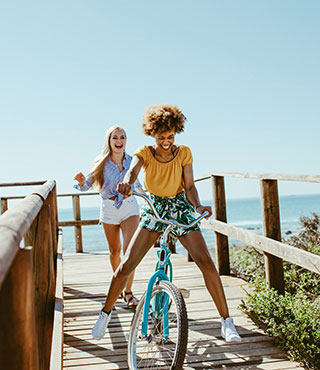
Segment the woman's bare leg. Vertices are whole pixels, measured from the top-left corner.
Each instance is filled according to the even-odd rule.
[[[205,282],[207,288],[211,296],[214,301],[220,315],[220,316],[224,318],[229,317],[229,313],[227,304],[221,280],[213,261],[210,255],[206,244],[202,235],[200,231],[192,231],[183,236],[179,237],[180,241],[190,254],[197,265],[200,269],[203,275]]]
[[[138,228],[135,233],[130,242],[123,260],[114,274],[110,285],[105,304],[103,310],[107,312],[111,311],[119,295],[124,288],[128,279],[128,278],[143,258],[144,256],[157,239],[159,235],[157,232],[153,232],[143,229]]]
[[[122,232],[123,238],[123,253],[125,254],[129,245],[129,243],[134,234],[137,229],[139,222],[139,216],[132,216],[127,219],[122,222],[121,221],[120,227]],[[132,287],[134,276],[134,270],[130,276],[129,276],[125,289],[126,292],[130,292],[132,291]]]
[[[112,267],[113,271],[116,271],[121,261],[121,252],[120,231],[120,226],[111,224],[102,223],[105,235],[108,243],[110,254],[110,260]]]

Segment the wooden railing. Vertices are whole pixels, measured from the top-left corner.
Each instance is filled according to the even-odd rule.
[[[306,175],[272,174],[268,173],[260,174],[218,172],[196,179],[196,181],[211,180],[212,184],[214,211],[214,220],[210,220],[203,222],[202,227],[206,227],[214,231],[216,236],[216,244],[217,266],[220,274],[229,274],[230,270],[228,237],[238,240],[263,251],[265,256],[265,270],[268,287],[277,289],[280,293],[284,292],[283,260],[300,266],[313,272],[320,273],[320,256],[305,251],[281,242],[281,234],[279,204],[278,185],[278,180],[287,181],[296,181],[320,183],[320,175]],[[224,177],[230,177],[252,179],[260,179],[263,229],[263,236],[227,224],[227,217]]]
[[[60,198],[65,197],[72,197],[73,212],[74,220],[70,221],[59,221],[58,226],[61,227],[74,227],[75,235],[75,244],[76,252],[79,253],[83,252],[82,226],[95,225],[99,225],[99,219],[83,220],[81,218],[81,214],[80,197],[87,196],[96,196],[100,194],[97,192],[86,192],[88,193],[70,194],[60,194],[56,196]],[[5,212],[8,208],[8,201],[11,200],[23,199],[23,196],[6,196],[1,198],[1,214]],[[33,185],[36,183],[27,183]]]
[[[99,219],[87,220],[81,220],[81,213],[80,196],[96,196],[100,194],[96,192],[88,192],[90,193],[68,194],[61,194],[57,197],[72,197],[73,212],[74,220],[72,221],[63,221],[59,222],[59,227],[74,227],[75,237],[75,241],[76,253],[83,252],[82,226],[92,225],[96,225],[99,223]]]
[[[53,329],[53,319],[55,312],[56,278],[57,272],[58,242],[62,244],[62,239],[58,235],[58,225],[56,191],[56,185],[54,179],[46,182],[34,192],[26,197],[15,206],[6,211],[2,207],[2,213],[0,219],[0,317],[1,321],[0,340],[0,369],[22,370],[26,369],[43,370],[52,369],[50,360]],[[36,185],[40,182],[0,184],[0,186],[15,186]],[[24,247],[20,244],[24,239]],[[59,363],[61,367],[62,356]],[[60,369],[56,365],[54,369]],[[1,202],[3,207],[5,202]]]
[[[266,275],[268,286],[276,289],[280,292],[284,292],[283,265],[283,260],[299,265],[313,272],[320,273],[320,257],[293,247],[281,242],[281,235],[278,188],[278,181],[288,181],[320,183],[320,175],[306,175],[276,174],[264,173],[260,174],[252,173],[217,172],[195,179],[195,182],[210,180],[212,184],[212,189],[214,209],[214,219],[203,222],[202,227],[207,227],[215,232],[216,240],[216,245],[217,267],[220,274],[230,274],[229,251],[228,237],[245,243],[263,251],[265,255],[265,263]],[[260,179],[263,229],[263,236],[227,224],[227,218],[225,188],[225,177],[241,178],[246,179]],[[99,224],[99,220],[81,220],[80,196],[96,195],[97,197],[98,193],[80,193],[78,194],[62,194],[57,196],[62,197],[72,197],[73,201],[73,210],[74,220],[59,222],[59,226],[65,227],[70,226],[75,227],[75,236],[76,252],[83,252],[82,233],[82,226]],[[7,207],[7,199],[15,199],[20,197],[9,197],[1,200],[1,206]],[[191,260],[190,255],[187,259]]]

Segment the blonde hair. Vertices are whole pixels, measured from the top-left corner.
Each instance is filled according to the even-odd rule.
[[[96,187],[100,190],[104,183],[104,171],[105,165],[112,152],[110,145],[110,138],[112,134],[115,130],[121,130],[124,134],[127,139],[126,131],[120,126],[114,125],[109,128],[106,134],[105,140],[104,144],[100,153],[94,160],[90,169],[89,174],[91,176],[92,180],[91,186]]]

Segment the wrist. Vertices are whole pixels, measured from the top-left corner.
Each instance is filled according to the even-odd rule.
[[[199,205],[196,205],[195,210],[197,211],[198,208],[201,207],[201,204],[197,204]]]

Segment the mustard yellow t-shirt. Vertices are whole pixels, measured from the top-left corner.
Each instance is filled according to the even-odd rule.
[[[156,160],[148,146],[140,146],[134,154],[135,155],[142,158],[144,162],[143,166],[144,172],[144,185],[147,191],[155,195],[163,197],[172,197],[183,191],[183,180],[182,175],[184,166],[188,164],[192,164],[193,160],[190,149],[187,146],[181,145],[178,148],[178,152],[174,159],[167,163],[163,163]]]

